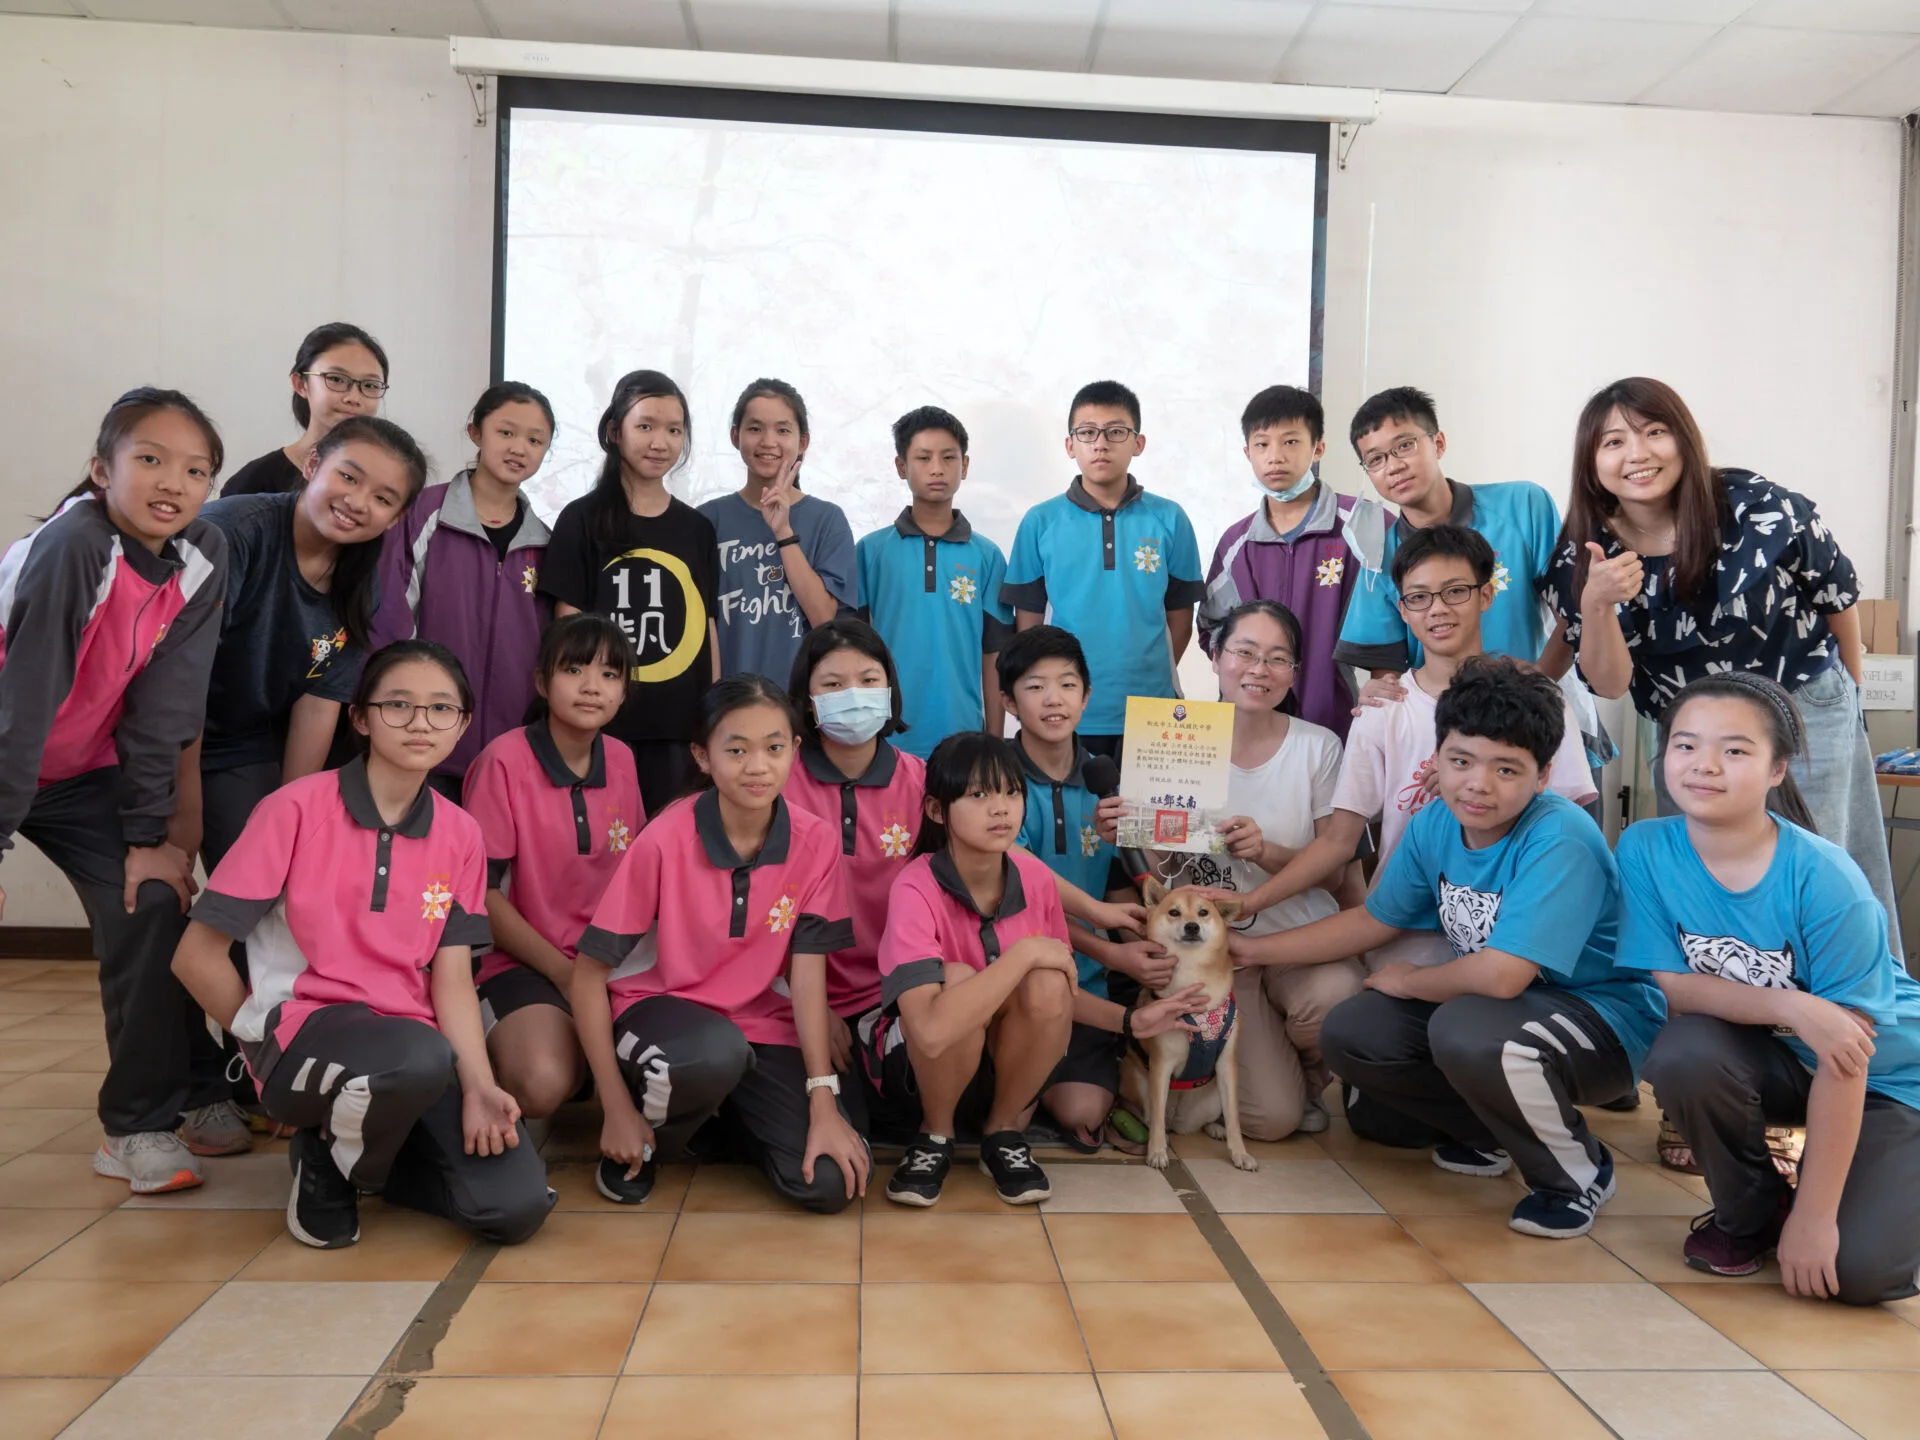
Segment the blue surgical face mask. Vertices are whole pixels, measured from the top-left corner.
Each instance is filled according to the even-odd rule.
[[[1299,499],[1310,491],[1316,482],[1315,474],[1310,470],[1301,480],[1282,492],[1273,492],[1256,477],[1251,482],[1252,486],[1262,497],[1276,500],[1284,503]]]
[[[849,689],[824,693],[812,697],[813,708],[821,734],[835,742],[848,745],[862,744],[876,737],[892,719],[892,690],[888,687]]]

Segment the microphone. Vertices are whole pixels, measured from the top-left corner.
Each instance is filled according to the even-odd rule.
[[[1109,757],[1094,754],[1085,761],[1082,773],[1088,787],[1100,800],[1117,795],[1119,790],[1119,772],[1116,763]],[[1120,847],[1119,856],[1124,870],[1136,885],[1144,886],[1145,880],[1155,872],[1145,856],[1137,849],[1130,847]]]

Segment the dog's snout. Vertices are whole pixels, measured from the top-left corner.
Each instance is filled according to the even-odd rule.
[[[1183,938],[1189,941],[1196,941],[1200,938],[1202,933],[1201,927],[1197,922],[1189,921],[1183,925]]]

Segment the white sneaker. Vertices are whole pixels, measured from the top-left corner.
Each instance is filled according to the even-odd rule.
[[[106,1138],[93,1158],[93,1169],[100,1175],[127,1181],[135,1194],[160,1193],[192,1188],[204,1183],[199,1161],[175,1133],[161,1131]]]
[[[248,1153],[253,1149],[252,1135],[246,1115],[232,1101],[223,1101],[186,1111],[178,1134],[192,1154],[202,1156],[224,1156]]]
[[[1316,1100],[1310,1100],[1305,1103],[1297,1129],[1300,1133],[1309,1134],[1323,1133],[1330,1128],[1330,1116],[1322,1104]]]

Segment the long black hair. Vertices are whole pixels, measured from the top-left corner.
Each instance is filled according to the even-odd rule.
[[[619,549],[631,509],[622,481],[621,433],[628,413],[641,401],[651,398],[671,398],[678,401],[683,411],[684,443],[675,471],[685,464],[691,454],[693,438],[690,406],[683,391],[671,378],[656,370],[642,369],[629,372],[620,378],[597,426],[597,437],[605,458],[599,475],[588,497],[588,528],[590,537],[599,548],[610,552]]]
[[[943,817],[952,804],[976,788],[1024,796],[1025,776],[1019,753],[1012,742],[984,731],[962,731],[948,736],[937,745],[926,763],[925,801],[939,803]],[[931,817],[931,805],[923,805],[923,814],[913,854],[918,855],[938,852],[948,847],[949,839],[945,823]]]
[[[1684,706],[1692,700],[1722,698],[1744,701],[1761,719],[1775,761],[1791,761],[1805,753],[1806,734],[1804,721],[1790,693],[1764,676],[1752,671],[1734,671],[1702,677],[1685,686],[1663,711],[1658,725],[1659,747],[1656,763],[1663,767],[1673,728]],[[1767,808],[1794,824],[1818,835],[1818,829],[1809,806],[1790,772],[1768,792]]]
[[[587,612],[580,612],[552,620],[543,633],[536,661],[536,675],[549,684],[560,668],[570,665],[591,665],[604,654],[609,664],[621,672],[623,688],[629,684],[634,661],[632,647],[620,626],[607,617]],[[544,720],[550,712],[547,699],[537,688],[521,723],[531,724]]]
[[[453,682],[463,711],[470,716],[475,706],[474,693],[464,668],[457,656],[451,649],[435,641],[413,638],[393,642],[374,652],[365,662],[348,707],[349,715],[369,721],[368,710],[380,683],[387,673],[399,665],[412,661],[426,661],[440,666]],[[370,737],[355,731],[359,754],[366,755],[370,750]]]
[[[289,375],[304,376],[323,353],[338,346],[354,343],[362,345],[372,353],[379,365],[383,381],[389,377],[389,362],[384,348],[364,328],[345,322],[333,322],[317,327],[308,333],[300,344]],[[291,396],[292,414],[304,431],[311,421],[310,400],[296,391]]]
[[[825,658],[839,649],[851,649],[882,665],[892,698],[892,719],[879,733],[880,740],[909,728],[902,718],[902,701],[897,670],[885,641],[870,624],[853,615],[843,615],[808,632],[792,666],[788,695],[798,715],[801,738],[818,745],[820,737],[809,691],[814,668]]]
[[[366,541],[338,546],[328,594],[337,618],[355,644],[368,645],[376,606],[377,577],[385,535]],[[406,467],[409,486],[402,512],[410,508],[425,484],[429,461],[418,444],[403,428],[379,416],[359,415],[342,420],[317,443],[311,461],[311,474],[317,474],[330,456],[348,443],[361,442],[376,445]]]

